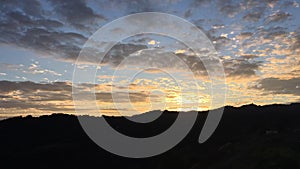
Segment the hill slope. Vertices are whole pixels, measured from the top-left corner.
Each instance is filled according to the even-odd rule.
[[[192,130],[188,135],[181,143],[171,150],[158,156],[145,159],[130,159],[121,157],[111,154],[100,148],[89,139],[80,126],[76,117],[74,116],[60,114],[35,118],[31,117],[21,118],[14,118],[0,121],[1,149],[0,166],[4,168],[94,168],[112,168],[133,169],[137,168],[150,169],[164,169],[168,168],[177,169],[183,169],[187,168],[192,169],[242,169],[279,168],[290,169],[300,168],[300,104],[293,104],[289,105],[274,105],[261,107],[253,105],[244,106],[239,108],[226,107],[222,120],[213,136],[202,145],[197,142],[200,132],[206,117],[207,113],[198,113],[198,117],[195,125]],[[139,124],[128,122],[126,119],[118,117],[105,117],[113,127],[126,134],[138,137],[146,137],[160,133],[171,124],[177,118],[177,113],[165,112],[159,119],[147,124]]]

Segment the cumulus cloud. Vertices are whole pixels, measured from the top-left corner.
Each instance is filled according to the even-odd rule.
[[[104,17],[100,15],[95,13],[91,8],[87,6],[86,1],[82,0],[78,0],[66,1],[62,2],[59,0],[51,0],[50,2],[54,8],[54,10],[60,17],[63,21],[68,23],[80,29],[85,29],[89,26],[92,25],[97,24],[97,21],[105,19]]]
[[[148,68],[168,71],[175,72],[190,72],[197,76],[207,76],[207,69],[217,65],[220,63],[220,58],[211,52],[213,51],[204,50],[196,55],[192,52],[188,50],[181,50],[179,53],[178,50],[173,51],[169,51],[164,49],[150,48],[142,49],[137,51],[133,53],[128,56],[124,57],[115,57],[107,60],[107,63],[115,66],[115,68],[122,69],[128,69],[128,68],[137,70],[142,69]],[[155,73],[155,72],[159,73],[159,71],[151,71],[147,70],[148,72]]]
[[[3,1],[0,8],[1,12],[0,29],[1,34],[0,43],[10,44],[34,50],[62,60],[74,60],[77,56],[81,47],[87,39],[86,36],[91,34],[90,32],[96,31],[96,27],[104,18],[104,17],[94,12],[91,8],[87,6],[86,1],[80,0],[62,2],[58,1],[45,1],[31,0],[26,2],[13,0],[11,1]]]
[[[67,61],[74,61],[77,57],[80,50],[89,35],[99,27],[107,17],[99,11],[92,10],[91,4],[100,9],[104,6],[109,9],[116,8],[124,10],[124,15],[137,12],[154,11],[160,11],[170,1],[164,1],[157,6],[157,1],[125,1],[121,2],[113,1],[106,1],[100,2],[92,1],[76,0],[71,2],[49,1],[44,0],[40,1],[36,0],[31,0],[27,3],[14,0],[11,1],[3,1],[1,7],[2,16],[0,21],[1,25],[0,30],[2,35],[0,38],[0,43],[13,44],[22,47],[29,48],[50,56]],[[219,11],[228,16],[233,17],[237,16],[242,10],[247,9],[247,13],[243,18],[248,21],[257,21],[262,18],[267,7],[273,7],[279,2],[275,0],[269,0],[257,1],[253,0],[249,1],[215,0]],[[289,18],[291,14],[284,12],[276,12],[265,19],[265,23],[279,22]],[[195,6],[201,7],[213,2],[205,0],[195,0],[190,3],[191,7],[186,12],[186,16],[191,16]],[[215,42],[216,49],[220,49],[230,43],[229,38],[216,36],[211,40]],[[214,31],[220,28],[225,28],[224,23],[214,22],[206,18],[205,25],[210,24]],[[179,1],[172,1],[173,4]],[[291,4],[295,6],[296,3]],[[18,8],[13,7],[18,6]],[[117,57],[122,57],[118,55]]]

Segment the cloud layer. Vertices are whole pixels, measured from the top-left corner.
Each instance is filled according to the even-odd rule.
[[[83,63],[79,63],[78,68],[87,69],[91,66],[95,66],[104,73],[98,76],[99,83],[95,87],[100,90],[96,94],[99,103],[106,112],[117,112],[112,106],[112,94],[110,81],[114,71],[120,69],[123,74],[115,77],[120,83],[133,74],[131,70],[139,68],[146,64],[158,68],[162,68],[182,75],[191,70],[205,89],[210,84],[207,75],[207,66],[212,67],[219,61],[223,63],[228,89],[228,105],[241,105],[254,102],[261,104],[283,103],[299,101],[300,61],[300,45],[299,2],[292,0],[211,0],[192,0],[188,1],[172,0],[161,1],[157,0],[151,1],[146,0],[138,1],[127,0],[123,1],[108,0],[103,1],[89,0],[60,1],[56,0],[29,0],[25,1],[11,0],[2,0],[0,7],[0,45],[32,50],[39,57],[62,62],[68,64],[75,62],[83,46],[90,36],[102,26],[119,17],[139,12],[164,12],[182,17],[193,23],[206,34],[217,51],[217,56],[205,50],[197,55],[188,47],[176,40],[154,35],[138,35],[124,40],[113,47],[105,56],[101,63],[97,63],[93,60],[87,60]],[[29,112],[46,113],[61,112],[74,113],[74,109],[71,96],[72,82],[53,82],[45,83],[25,81],[16,82],[8,78],[14,76],[21,80],[20,74],[41,75],[46,79],[51,76],[64,78],[63,66],[56,69],[48,68],[47,63],[41,64],[35,62],[18,64],[10,59],[10,53],[2,53],[0,67],[0,116],[8,116],[6,112],[14,112],[14,114],[25,114]],[[156,89],[158,84],[153,84],[145,79],[139,79],[139,84],[130,84],[131,91],[130,98],[137,107],[142,107],[149,103],[149,92],[145,89]],[[159,79],[158,81],[169,87],[167,98],[171,104],[170,107],[176,107],[175,102],[177,89],[170,81]],[[113,86],[117,88],[116,96],[121,97],[120,102],[124,101],[124,92],[125,86]],[[154,69],[145,70],[145,74],[154,78],[163,73]],[[83,93],[89,91],[92,84],[82,84],[78,86]],[[99,49],[91,49],[90,54],[97,57]],[[202,101],[208,103],[209,98],[204,91]],[[112,35],[119,34],[122,28],[113,30]],[[122,67],[125,61],[128,67]],[[208,65],[204,65],[203,58],[205,60]],[[197,57],[198,55],[211,57]],[[183,85],[190,86],[189,82]],[[186,93],[191,95],[192,91]],[[159,100],[158,96],[153,98]]]

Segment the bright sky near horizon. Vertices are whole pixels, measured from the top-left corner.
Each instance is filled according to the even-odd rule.
[[[245,0],[155,0],[149,1],[145,0],[137,1],[127,0],[123,1],[109,0],[77,0],[69,1],[47,0],[2,0],[0,6],[0,118],[4,118],[22,115],[39,115],[57,113],[75,113],[72,98],[72,77],[76,59],[81,49],[90,36],[102,26],[120,17],[139,12],[163,12],[181,17],[194,24],[206,34],[216,49],[225,71],[227,92],[226,105],[238,106],[253,103],[260,105],[279,103],[284,104],[300,101],[300,0]],[[105,62],[100,65],[82,63],[76,67],[82,69],[89,69],[94,66],[98,69],[95,81],[78,86],[84,91],[90,90],[91,86],[95,86],[97,101],[102,113],[109,115],[117,115],[117,110],[112,98],[112,91],[120,98],[118,102],[122,110],[128,115],[159,109],[178,110],[204,110],[212,108],[210,104],[209,81],[205,80],[207,76],[201,64],[196,64],[194,53],[182,43],[169,37],[159,35],[143,34],[125,39],[119,43],[107,54]],[[189,76],[179,68],[170,66],[169,70],[176,73],[181,81],[175,81],[164,72],[153,69],[146,70],[137,75],[130,81],[129,86],[125,86],[135,67],[127,68],[115,75],[114,74],[122,60],[130,56],[149,57],[158,56],[162,58],[174,55],[184,59],[190,68],[203,73],[196,76],[198,80],[198,85],[190,83]],[[130,88],[130,96],[131,104],[121,100],[126,97],[124,90]],[[179,93],[177,82],[190,89],[184,93]],[[194,93],[197,87],[201,88],[199,94]],[[184,102],[186,106],[179,105],[180,101]]]

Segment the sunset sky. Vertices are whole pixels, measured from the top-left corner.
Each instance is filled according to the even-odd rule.
[[[87,93],[95,86],[97,103],[102,114],[111,115],[118,115],[118,111],[122,110],[127,115],[131,115],[159,109],[178,110],[207,110],[215,107],[210,104],[210,82],[202,65],[196,63],[201,61],[195,58],[195,53],[182,43],[172,38],[159,35],[146,34],[134,36],[123,40],[111,49],[101,64],[83,62],[75,64],[77,58],[84,44],[92,34],[107,23],[126,15],[142,12],[162,12],[181,17],[192,23],[205,33],[214,46],[223,65],[225,71],[227,92],[225,105],[239,106],[252,103],[262,105],[278,103],[283,104],[300,102],[300,1],[290,0],[196,0],[154,0],[150,1],[128,0],[123,1],[109,0],[105,1],[85,0],[60,1],[56,0],[0,0],[0,9],[0,118],[30,115],[36,116],[55,113],[62,113],[75,114],[72,96],[72,80],[74,68],[82,70],[98,69],[94,82],[85,82],[75,87]],[[167,73],[154,69],[147,69],[133,77],[133,73],[142,62],[137,61],[129,67],[120,67],[123,59],[132,56],[143,58],[157,57],[162,66],[177,76],[177,81],[171,78]],[[189,71],[185,71],[185,67],[165,63],[164,59],[173,55],[183,59],[193,72],[197,80],[196,84],[191,82]],[[127,97],[125,90],[130,90],[129,96],[131,103],[126,102]],[[184,92],[180,92],[178,83],[187,88]],[[114,104],[112,93],[119,98]]]

